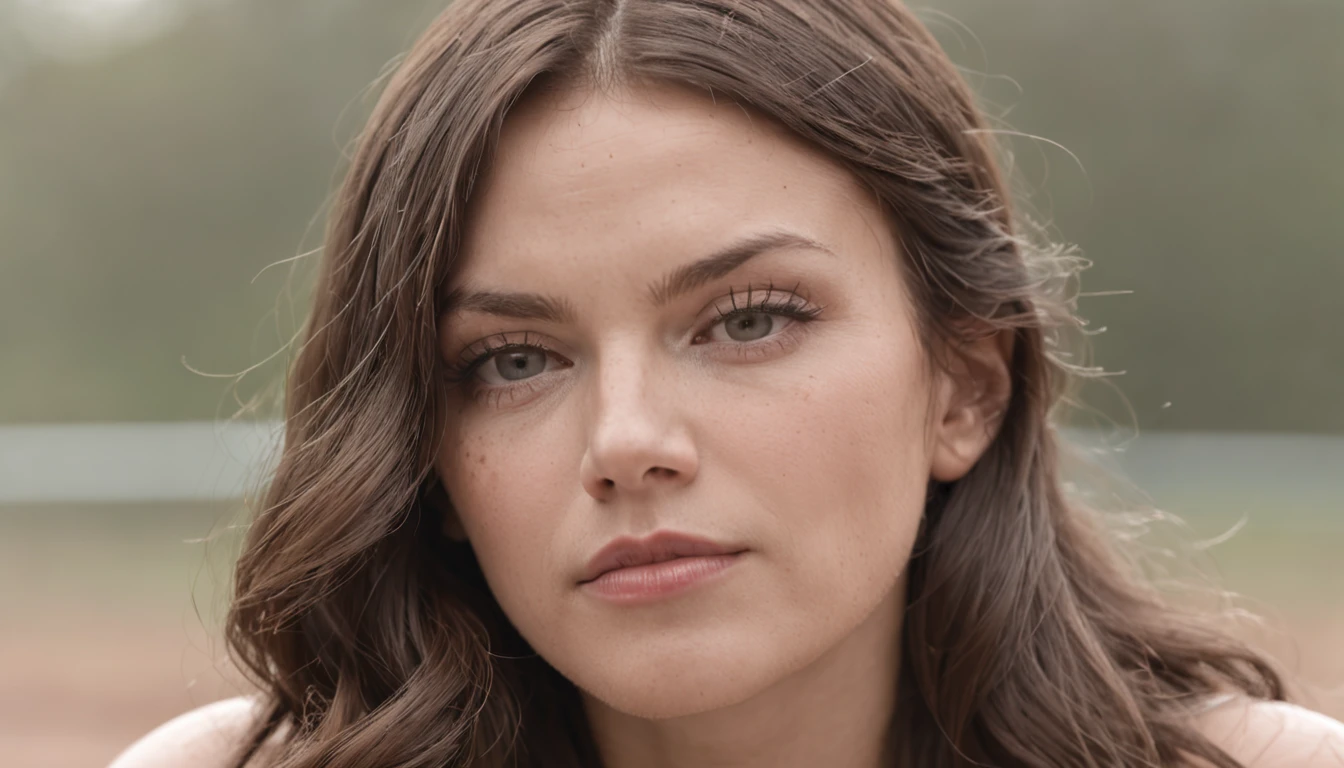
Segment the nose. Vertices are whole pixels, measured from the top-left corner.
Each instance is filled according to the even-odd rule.
[[[698,454],[677,393],[676,381],[654,369],[652,362],[634,353],[604,359],[597,368],[590,401],[588,439],[580,470],[582,486],[597,501],[609,502],[623,495],[643,495],[665,488],[687,484],[693,480],[698,470]]]

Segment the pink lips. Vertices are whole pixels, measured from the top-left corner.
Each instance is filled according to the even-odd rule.
[[[602,548],[588,563],[580,585],[599,596],[619,602],[640,602],[674,594],[717,574],[733,564],[745,548],[723,545],[711,540],[664,530],[642,539],[618,538]]]

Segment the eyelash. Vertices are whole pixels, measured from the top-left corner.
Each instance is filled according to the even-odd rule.
[[[473,397],[484,398],[493,406],[506,394],[512,400],[525,396],[533,390],[529,383],[542,376],[534,376],[511,385],[483,387],[473,383],[476,371],[495,356],[504,352],[519,350],[539,350],[550,356],[557,354],[544,344],[531,340],[530,332],[524,332],[522,341],[511,341],[502,333],[483,339],[465,349],[460,357],[470,359],[465,362],[451,365],[446,373],[450,382],[459,385],[470,385]],[[752,295],[763,290],[750,286],[745,290],[746,298],[740,307],[737,302],[739,292],[730,289],[728,298],[732,308],[726,311],[716,309],[717,315],[713,322],[693,336],[693,341],[704,338],[712,328],[742,315],[765,314],[785,317],[802,324],[812,321],[826,308],[821,305],[813,305],[800,295],[796,285],[784,300],[772,300],[772,296],[778,291],[771,282],[764,288],[765,298],[752,304]],[[760,351],[770,343],[780,344],[776,334],[761,340],[733,344],[744,357],[747,350]]]

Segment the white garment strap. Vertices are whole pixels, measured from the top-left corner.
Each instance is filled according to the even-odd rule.
[[[1224,693],[1222,694],[1217,694],[1206,697],[1201,703],[1192,710],[1194,714],[1204,714],[1220,707],[1236,698],[1237,694],[1233,693]]]

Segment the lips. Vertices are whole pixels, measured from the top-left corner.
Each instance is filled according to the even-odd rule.
[[[746,550],[741,547],[723,544],[701,537],[669,531],[660,531],[643,538],[620,537],[608,543],[590,560],[579,583],[588,583],[611,571],[663,562],[680,558],[737,554]]]

